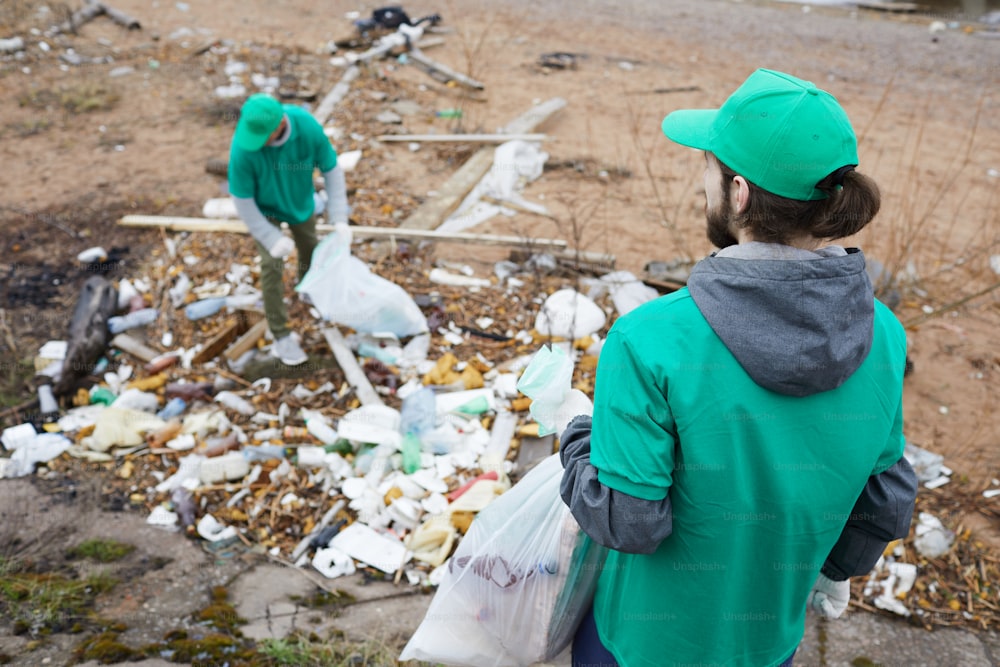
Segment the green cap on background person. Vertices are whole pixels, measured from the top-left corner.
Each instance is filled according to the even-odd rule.
[[[235,144],[241,149],[247,151],[256,151],[261,149],[266,143],[269,137],[279,126],[284,114],[281,103],[276,99],[266,94],[259,93],[250,96],[242,106],[234,137]]]
[[[823,199],[829,196],[814,186],[839,169],[858,164],[856,136],[845,112],[834,96],[811,83],[777,71],[758,69],[733,93],[719,109],[678,110],[667,115],[662,124],[662,130],[669,139],[683,145],[711,152],[723,163],[761,189],[786,198],[805,201]]]

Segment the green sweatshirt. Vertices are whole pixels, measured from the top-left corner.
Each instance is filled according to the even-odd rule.
[[[328,172],[336,166],[337,156],[319,123],[305,110],[295,106],[282,105],[292,127],[289,139],[279,146],[265,146],[258,151],[244,151],[232,143],[230,151],[229,174],[229,189],[234,198],[252,198],[265,216],[293,224],[305,222],[314,213],[314,198],[313,172],[317,168],[322,172]]]

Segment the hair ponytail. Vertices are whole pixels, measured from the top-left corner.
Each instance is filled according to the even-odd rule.
[[[843,182],[841,187],[835,183],[837,172],[824,179],[815,187],[829,195],[817,213],[809,230],[815,238],[837,239],[847,237],[858,233],[873,219],[880,209],[881,199],[879,188],[874,180],[854,170],[850,170],[839,175]]]

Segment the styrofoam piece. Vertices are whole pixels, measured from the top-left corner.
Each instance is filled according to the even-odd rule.
[[[197,488],[200,484],[198,475],[201,464],[205,457],[198,454],[189,454],[178,461],[178,469],[173,475],[157,484],[155,490],[160,493],[171,492],[176,489],[182,487],[191,489],[191,487]]]
[[[386,509],[387,514],[398,524],[402,527],[408,530],[414,530],[417,526],[422,512],[422,508],[419,502],[413,499],[403,496],[394,499]]]
[[[0,441],[7,450],[15,450],[33,441],[37,435],[37,432],[32,424],[27,422],[12,427],[6,428],[0,436]]]
[[[344,480],[341,486],[341,493],[350,500],[354,500],[360,498],[370,486],[368,482],[363,478],[353,477]]]
[[[51,360],[55,361],[65,359],[66,354],[68,347],[68,342],[63,340],[56,341],[50,340],[43,344],[36,356],[46,360]]]
[[[197,443],[195,437],[190,434],[181,434],[165,443],[165,446],[170,449],[178,451],[188,451],[194,448]]]
[[[904,455],[910,463],[918,479],[922,482],[926,482],[936,479],[942,474],[943,456],[932,452],[907,441],[905,444]]]
[[[567,288],[555,292],[546,299],[541,308],[535,322],[535,329],[543,335],[567,338],[573,340],[579,339],[599,331],[606,324],[606,316],[603,310],[590,299],[575,290]]]
[[[919,515],[919,521],[915,529],[914,546],[921,555],[928,558],[936,558],[945,554],[950,550],[955,538],[954,533],[943,526],[940,520],[932,514],[922,511]]]
[[[314,555],[311,562],[314,568],[324,576],[328,578],[336,578],[342,576],[348,576],[354,574],[356,570],[354,562],[350,556],[339,549],[330,547],[318,549]]]
[[[443,494],[447,492],[448,486],[446,482],[433,470],[426,468],[421,468],[408,476],[410,480],[429,492]]]
[[[204,514],[198,521],[196,527],[197,533],[204,539],[210,542],[219,542],[228,541],[236,539],[238,534],[236,528],[232,526],[226,526],[220,522],[211,514]]]
[[[198,474],[199,480],[204,484],[211,484],[242,479],[250,472],[250,464],[240,452],[228,452],[220,456],[205,458],[201,463]]]
[[[401,416],[399,411],[385,405],[364,405],[346,414],[338,421],[337,430],[339,436],[354,442],[382,444],[398,449],[401,443],[401,435],[399,431]]]
[[[11,474],[9,470],[4,473],[8,476],[22,476],[30,474],[34,471],[35,465],[39,463],[46,463],[59,456],[72,446],[72,442],[63,435],[55,433],[40,433],[35,436],[32,441],[16,449],[10,459],[16,466]]]
[[[407,549],[399,540],[377,532],[370,527],[359,522],[355,522],[344,529],[331,540],[329,546],[340,550],[357,560],[390,574],[395,573],[408,559]]]
[[[148,524],[160,527],[176,527],[179,520],[179,516],[162,505],[157,505],[151,512],[146,521]]]
[[[437,515],[446,511],[448,507],[448,499],[441,493],[432,493],[425,498],[421,500],[421,506],[425,512],[431,515]]]

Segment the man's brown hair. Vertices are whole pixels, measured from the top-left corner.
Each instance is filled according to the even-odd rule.
[[[879,188],[872,179],[852,169],[832,173],[817,184],[816,188],[828,194],[826,199],[810,201],[793,200],[771,193],[747,181],[750,192],[749,201],[744,211],[735,214],[733,219],[737,226],[748,230],[755,240],[772,243],[786,243],[791,239],[804,233],[819,239],[840,239],[857,233],[873,219],[880,209],[881,198]],[[718,161],[722,174],[724,191],[728,192],[730,183],[737,173],[713,156]]]

